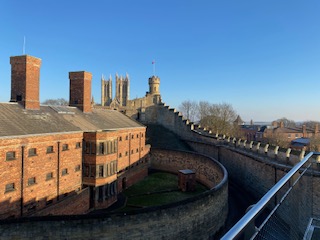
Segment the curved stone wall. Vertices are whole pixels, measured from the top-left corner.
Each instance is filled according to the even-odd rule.
[[[69,216],[57,216],[23,219],[0,222],[0,239],[34,239],[36,236],[47,239],[196,239],[207,239],[219,230],[224,224],[227,217],[228,209],[228,190],[227,173],[224,167],[219,163],[207,156],[190,152],[184,152],[156,149],[152,149],[150,157],[151,167],[158,169],[176,173],[176,170],[181,169],[190,168],[196,170],[196,175],[199,181],[207,186],[211,189],[197,196],[178,202],[162,206],[143,209],[139,211],[128,212],[127,214],[93,215]]]

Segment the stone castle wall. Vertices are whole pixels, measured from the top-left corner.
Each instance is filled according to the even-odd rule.
[[[195,239],[207,239],[220,229],[224,224],[228,211],[228,196],[227,173],[223,167],[212,159],[203,155],[199,154],[184,152],[179,152],[157,149],[150,155],[151,166],[165,170],[184,168],[199,166],[202,170],[198,176],[203,183],[213,188],[197,196],[179,202],[157,207],[146,208],[139,211],[106,215],[97,215],[57,216],[33,218],[30,219],[8,220],[0,222],[0,238],[11,239],[34,239],[36,235],[48,239],[145,239]],[[170,161],[162,161],[165,156],[169,156]]]
[[[271,146],[257,142],[249,142],[229,136],[219,135],[206,130],[200,126],[183,119],[182,115],[174,109],[172,109],[164,104],[158,105],[158,118],[156,123],[162,125],[172,131],[187,143],[193,150],[210,156],[218,160],[227,169],[230,179],[238,184],[258,200],[262,197],[297,163],[305,156],[305,151],[295,152],[290,149],[282,149],[276,146]],[[312,165],[313,173],[307,173],[298,183],[295,187],[291,196],[289,195],[286,201],[287,208],[282,212],[280,217],[287,222],[296,217],[299,224],[295,227],[300,229],[301,233],[305,231],[306,221],[311,216],[320,216],[320,188],[319,159],[312,159],[316,163]],[[278,195],[278,199],[283,195],[284,189]]]

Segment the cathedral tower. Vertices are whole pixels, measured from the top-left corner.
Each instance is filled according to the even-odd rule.
[[[126,106],[129,99],[129,77],[127,73],[125,78],[124,79],[121,75],[120,78],[117,73],[116,76],[116,95],[115,97],[118,102],[120,106]]]
[[[106,80],[105,81],[104,76],[102,76],[101,81],[101,105],[104,106],[109,106],[111,104],[112,100],[112,79],[111,74],[108,80]]]

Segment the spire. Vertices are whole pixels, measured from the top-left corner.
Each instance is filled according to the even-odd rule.
[[[111,73],[109,76],[109,80],[113,80],[112,79]]]
[[[126,78],[124,79],[129,80],[129,76],[127,72],[126,74]]]

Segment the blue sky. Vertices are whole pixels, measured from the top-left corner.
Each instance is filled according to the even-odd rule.
[[[297,121],[308,120],[320,120],[320,80],[320,1],[238,0],[229,1],[203,0],[204,1],[158,0],[113,1],[109,0],[79,1],[2,0],[0,4],[0,102],[7,102],[10,98],[10,56],[22,55],[24,35],[26,39],[25,53],[42,59],[40,82],[40,101],[51,98],[69,98],[69,88],[68,71],[87,71],[93,73],[92,92],[96,102],[101,102],[100,84],[101,74],[114,77],[116,73],[120,75],[129,74],[131,82],[130,98],[143,97],[148,89],[148,79],[153,73],[152,59],[156,61],[156,73],[161,79],[160,89],[163,101],[168,105],[177,108],[183,100],[206,101],[213,103],[229,103],[245,121],[270,121],[283,117]]]

